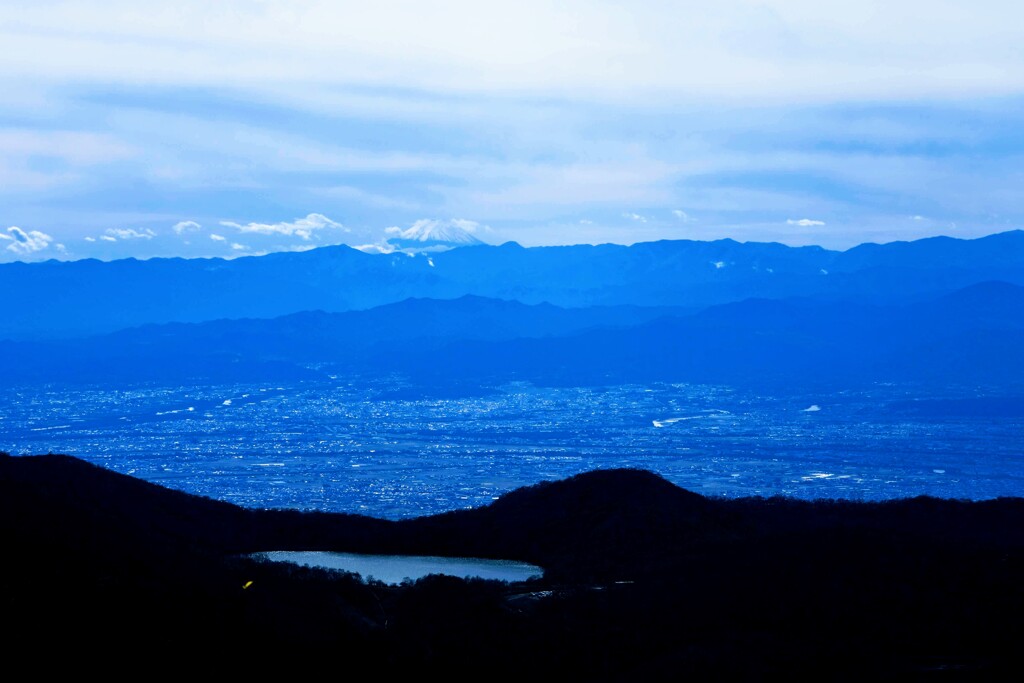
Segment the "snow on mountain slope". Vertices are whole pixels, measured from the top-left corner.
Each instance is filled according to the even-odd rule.
[[[423,219],[417,221],[409,228],[405,230],[396,227],[388,228],[386,242],[395,248],[401,250],[430,251],[440,251],[463,246],[481,245],[485,243],[473,234],[479,227],[474,221],[458,220],[444,221]]]

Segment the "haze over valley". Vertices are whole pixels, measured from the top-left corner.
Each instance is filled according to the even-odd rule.
[[[0,265],[0,282],[22,288],[24,305],[4,320],[0,449],[15,453],[66,452],[166,485],[255,507],[290,507],[401,518],[481,505],[514,488],[598,468],[641,467],[705,495],[885,499],[920,495],[980,499],[1022,494],[1020,428],[1024,400],[1024,233],[1010,232],[973,240],[941,238],[836,251],[728,241],[539,248],[460,244],[400,254],[367,254],[344,246],[233,260],[82,261]]]

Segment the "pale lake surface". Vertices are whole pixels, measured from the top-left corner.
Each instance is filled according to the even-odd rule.
[[[465,578],[478,578],[511,582],[523,581],[543,576],[543,569],[534,565],[520,562],[502,560],[425,556],[369,555],[322,551],[271,551],[255,555],[276,562],[287,562],[307,566],[356,573],[366,580],[372,579],[396,586],[407,579],[414,580],[433,574],[440,574]]]

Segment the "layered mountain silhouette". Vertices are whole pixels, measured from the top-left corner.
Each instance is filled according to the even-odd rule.
[[[693,309],[754,298],[793,298],[878,304],[908,303],[990,280],[1024,285],[1024,232],[1014,231],[973,240],[933,238],[910,242],[860,246],[844,252],[769,243],[666,241],[637,244],[524,248],[516,244],[467,246],[433,254],[370,254],[342,246],[234,259],[168,259],[0,264],[0,287],[12,297],[0,324],[0,339],[33,340],[104,333],[145,324],[247,318],[270,318],[305,311],[339,312],[370,308],[411,298],[452,299],[467,295],[577,308],[599,305],[671,306]]]
[[[556,675],[572,680],[761,680],[770,672],[820,680],[1007,678],[1018,668],[1019,616],[1024,605],[1024,501],[1011,499],[970,502],[921,498],[874,503],[704,498],[639,469],[597,471],[513,491],[484,507],[395,522],[354,515],[247,509],[166,489],[60,455],[11,457],[0,453],[0,533],[7,556],[0,569],[9,668],[38,667],[38,652],[56,652],[81,667],[123,664],[237,675],[375,671],[418,676],[468,671],[501,677]],[[82,382],[122,388],[136,382],[311,381],[378,382],[377,386],[486,388],[512,381],[571,386],[655,382],[701,382],[786,389],[868,387],[878,383],[913,383],[919,400],[892,403],[894,414],[1020,416],[1024,390],[1024,231],[971,240],[943,238],[833,250],[725,240],[537,248],[475,244],[457,234],[425,230],[406,236],[407,250],[370,254],[342,246],[237,259],[170,259],[0,264],[0,283],[9,299],[0,323],[0,381],[8,386],[41,383],[55,396],[66,383]],[[546,569],[544,579],[513,585],[436,576],[391,587],[347,574],[268,563],[250,553],[287,549],[486,557],[529,561]]]
[[[599,306],[579,309],[466,296],[451,300],[412,299],[367,310],[338,313],[306,312],[270,319],[221,320],[202,323],[149,325],[104,335],[62,340],[0,343],[5,362],[0,378],[9,382],[130,382],[320,379],[335,375],[373,379],[397,376],[414,384],[441,386],[447,383],[487,386],[520,379],[543,385],[594,385],[645,382],[697,382],[755,386],[864,385],[880,382],[915,382],[933,386],[955,383],[983,385],[1009,391],[1024,387],[1024,287],[1003,282],[985,282],[913,303],[872,304],[814,299],[750,299],[694,311],[679,307]]]

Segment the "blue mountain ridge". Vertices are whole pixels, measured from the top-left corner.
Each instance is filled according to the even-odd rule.
[[[753,298],[802,298],[869,303],[910,303],[991,279],[1024,286],[1024,232],[1018,230],[972,240],[941,238],[856,247],[842,253],[817,247],[790,247],[775,243],[740,243],[732,240],[648,242],[625,246],[607,244],[525,248],[515,244],[469,246],[429,255],[367,254],[343,245],[236,259],[167,259],[0,264],[0,287],[14,299],[0,321],[0,339],[37,340],[105,333],[152,323],[191,322],[244,318],[271,318],[304,311],[340,312],[371,308],[412,298],[452,299],[467,295],[578,308],[600,305],[668,306],[695,309]]]
[[[851,303],[803,298],[746,300],[693,311],[684,308],[619,306],[578,309],[467,296],[452,300],[412,299],[367,310],[338,313],[308,312],[274,318],[149,325],[81,339],[0,343],[5,362],[0,379],[9,382],[75,382],[194,381],[316,379],[335,374],[379,379],[395,375],[418,385],[487,385],[523,379],[541,385],[594,385],[660,381],[804,386],[813,383],[856,385],[878,382],[973,383],[1011,388],[1024,385],[1024,286],[987,281],[922,301],[904,304]]]

